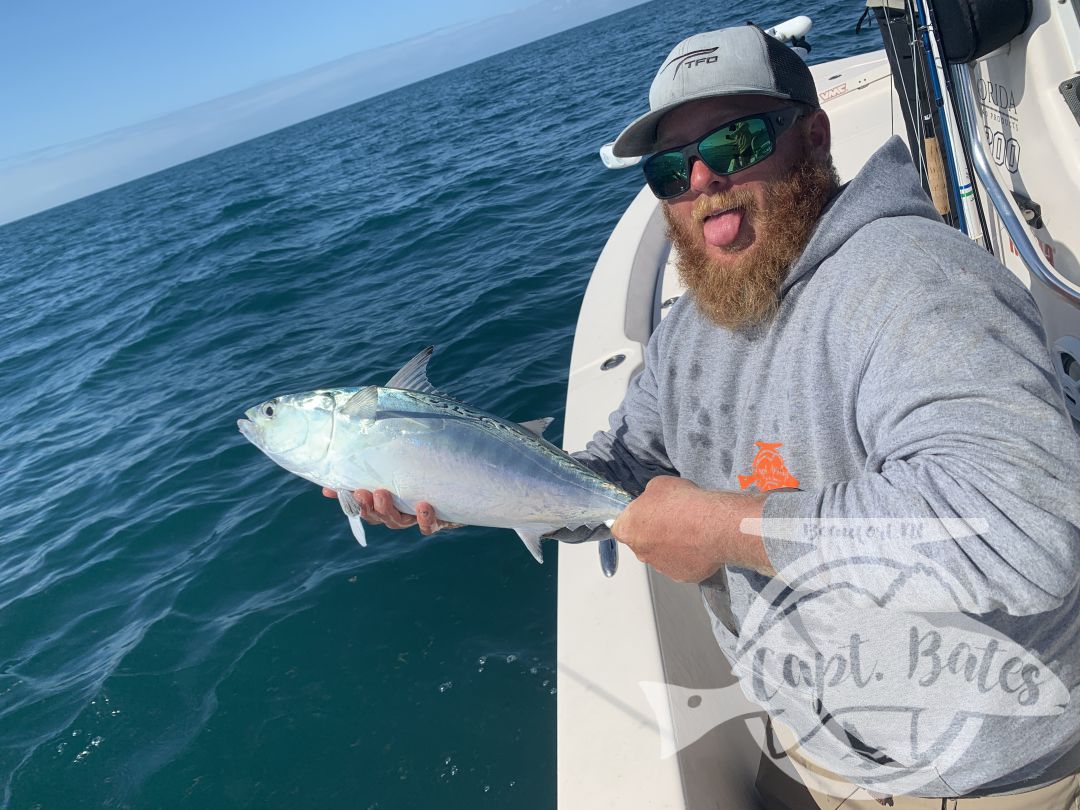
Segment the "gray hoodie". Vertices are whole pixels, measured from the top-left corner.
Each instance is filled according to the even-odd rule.
[[[1029,789],[1080,768],[1080,543],[1080,449],[1053,375],[1037,308],[1022,284],[999,261],[942,222],[923,192],[905,145],[896,137],[881,148],[829,206],[784,284],[777,317],[765,327],[735,331],[718,328],[700,314],[690,293],[680,299],[649,341],[645,364],[604,432],[596,435],[580,458],[636,494],[657,474],[680,475],[707,489],[770,493],[765,503],[764,542],[777,579],[732,566],[701,585],[719,644],[732,662],[741,662],[746,694],[797,730],[807,750],[823,765],[880,792],[942,797]],[[812,677],[815,652],[834,668]]]

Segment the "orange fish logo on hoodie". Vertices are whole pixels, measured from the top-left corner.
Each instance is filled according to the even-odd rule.
[[[790,474],[777,448],[781,447],[782,443],[769,443],[758,441],[756,445],[759,449],[752,462],[752,475],[737,475],[741,489],[745,489],[752,485],[756,485],[758,490],[762,492],[783,488],[796,488],[799,484],[798,480]]]

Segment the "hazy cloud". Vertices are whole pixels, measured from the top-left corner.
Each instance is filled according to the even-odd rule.
[[[641,0],[549,0],[512,13],[439,31],[347,57],[145,122],[60,146],[47,148],[0,162],[0,223],[8,222],[184,162],[436,74],[576,26],[634,5]]]

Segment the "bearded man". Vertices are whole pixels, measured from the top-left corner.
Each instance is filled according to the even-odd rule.
[[[597,434],[579,458],[637,496],[611,529],[642,560],[673,579],[700,584],[719,645],[736,663],[762,611],[816,582],[822,598],[799,605],[782,618],[797,632],[783,636],[786,645],[817,640],[800,660],[842,662],[832,672],[828,693],[804,670],[754,673],[746,692],[767,708],[803,779],[813,791],[795,790],[764,759],[758,787],[770,807],[870,807],[886,801],[899,808],[1066,808],[1080,797],[1080,542],[1080,447],[1053,375],[1036,306],[1024,287],[992,256],[942,222],[920,184],[905,145],[894,137],[842,188],[832,167],[830,126],[808,68],[791,50],[751,26],[698,34],[681,42],[663,62],[650,90],[650,110],[625,128],[613,145],[616,156],[645,156],[644,175],[662,205],[686,290],[650,339],[644,365],[606,431]],[[886,696],[866,691],[891,672],[858,673],[858,653],[876,642],[882,656],[913,642],[911,669]],[[932,611],[967,631],[950,656],[926,644],[930,631],[911,634],[913,610]],[[394,509],[387,492],[356,494],[368,519],[400,528],[418,521]],[[418,522],[425,535],[440,527],[433,509],[420,505]],[[898,571],[924,578],[916,590],[882,577]],[[923,536],[922,530],[951,522],[971,528]],[[842,631],[859,620],[872,622],[849,640]],[[1010,645],[1019,651],[1004,662],[994,654]],[[821,647],[822,637],[847,648]],[[978,724],[962,715],[978,708]]]

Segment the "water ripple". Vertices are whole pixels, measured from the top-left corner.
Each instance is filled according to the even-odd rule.
[[[681,35],[751,18],[774,21],[806,11],[805,6],[740,5],[737,18],[682,1],[647,4],[103,193],[0,228],[0,296],[9,306],[0,323],[0,550],[0,809],[32,807],[545,807],[554,804],[554,564],[538,568],[510,531],[463,529],[425,542],[416,534],[371,529],[368,549],[357,547],[334,503],[269,462],[237,434],[234,420],[244,409],[274,394],[326,385],[383,382],[422,345],[440,344],[430,372],[441,388],[517,420],[561,415],[572,332],[589,271],[614,223],[641,183],[638,172],[605,172],[594,151],[640,109],[658,57]],[[875,47],[846,33],[860,9],[820,4],[815,57]]]

